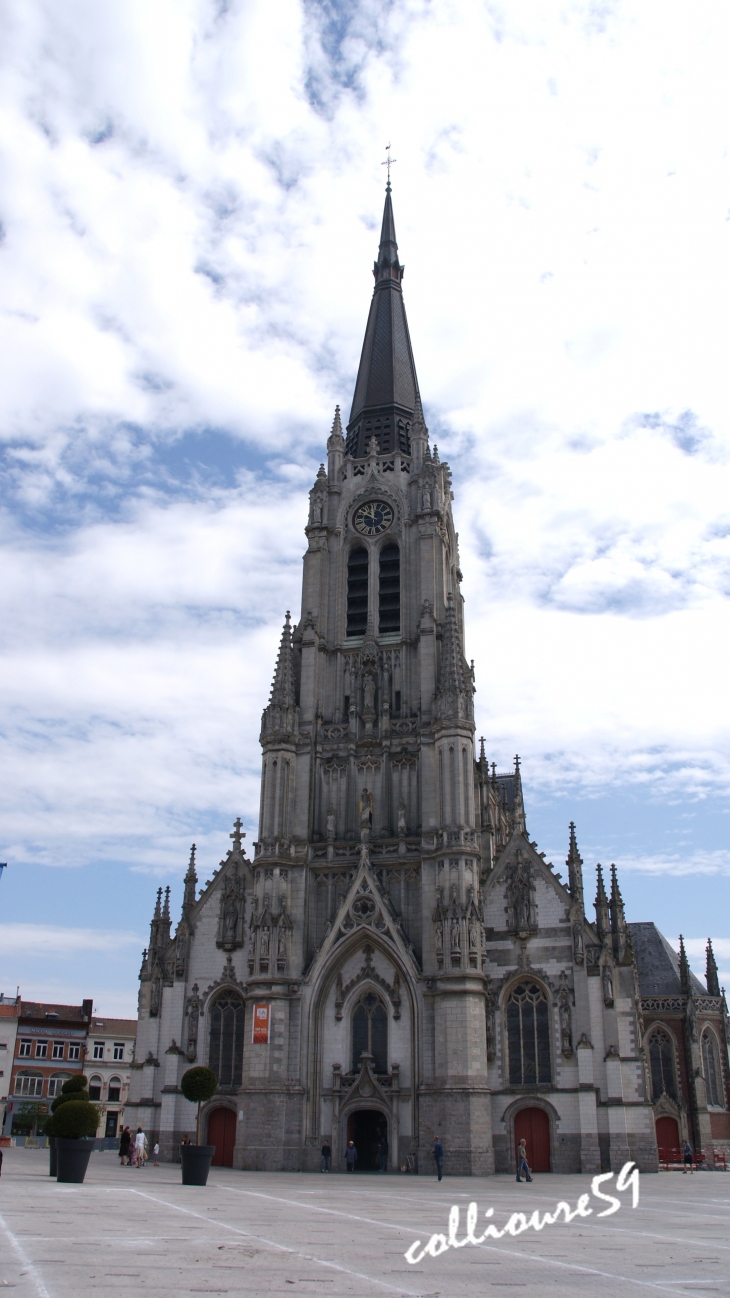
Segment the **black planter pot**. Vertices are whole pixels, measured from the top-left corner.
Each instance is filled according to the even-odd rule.
[[[91,1154],[95,1146],[95,1138],[70,1139],[55,1137],[57,1161],[57,1181],[65,1183],[83,1183]]]
[[[206,1186],[212,1159],[215,1153],[216,1145],[181,1145],[182,1185]]]
[[[57,1161],[56,1138],[52,1136],[48,1137],[49,1143],[50,1158],[49,1169],[49,1175],[53,1177],[57,1176]]]

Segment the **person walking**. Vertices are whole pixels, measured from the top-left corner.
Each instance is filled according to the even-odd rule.
[[[349,1140],[345,1153],[347,1172],[350,1173],[354,1172],[356,1160],[358,1156],[357,1151],[352,1140]]]
[[[436,1164],[437,1174],[437,1179],[440,1183],[442,1181],[444,1152],[443,1145],[439,1134],[434,1137],[434,1145],[433,1156]]]
[[[136,1163],[137,1167],[144,1167],[146,1159],[146,1147],[147,1143],[146,1136],[141,1127],[138,1127],[135,1139],[135,1147]]]
[[[156,1142],[153,1147],[153,1166],[159,1167],[159,1144],[160,1143]]]
[[[130,1145],[132,1139],[129,1126],[125,1126],[120,1136],[119,1149],[119,1155],[122,1166],[126,1166],[129,1157]]]
[[[384,1173],[387,1172],[388,1142],[387,1136],[384,1132],[381,1136],[379,1155],[379,1165],[380,1171]]]
[[[321,1167],[321,1172],[329,1172],[332,1152],[328,1140],[325,1138],[321,1151],[322,1162]]]
[[[687,1174],[688,1165],[692,1175],[694,1171],[693,1164],[693,1149],[690,1142],[686,1141],[682,1148],[683,1160],[683,1174]]]
[[[516,1180],[520,1183],[523,1169],[525,1173],[525,1179],[528,1183],[532,1181],[530,1170],[527,1159],[526,1142],[524,1136],[520,1141],[518,1146],[517,1157],[518,1162]]]

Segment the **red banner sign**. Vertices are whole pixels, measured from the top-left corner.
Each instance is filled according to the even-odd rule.
[[[252,1040],[254,1044],[269,1044],[270,1018],[271,1007],[269,1003],[258,1003],[253,1005],[253,1021]]]

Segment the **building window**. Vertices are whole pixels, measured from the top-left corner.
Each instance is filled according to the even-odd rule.
[[[220,1087],[240,1087],[242,1078],[242,1064],[244,1017],[244,1007],[242,999],[236,993],[228,992],[222,994],[216,1001],[211,1011],[210,1020],[209,1066],[216,1075]]]
[[[15,1095],[31,1097],[41,1097],[43,1088],[43,1076],[39,1074],[25,1073],[21,1073],[16,1076],[15,1085]]]
[[[708,1027],[703,1033],[701,1042],[703,1071],[706,1088],[707,1103],[716,1107],[723,1107],[722,1089],[720,1083],[721,1075],[715,1037]]]
[[[369,559],[368,550],[363,547],[356,547],[350,553],[348,560],[347,625],[347,636],[364,635],[367,627],[368,600]]]
[[[119,1103],[121,1095],[121,1087],[122,1085],[120,1077],[113,1077],[109,1080],[108,1089],[108,1099],[109,1103]]]
[[[19,1044],[19,1049],[18,1053],[20,1057],[31,1057],[32,1041],[27,1039],[22,1039]]]
[[[93,1048],[93,1058],[96,1060],[100,1060],[104,1058],[104,1041],[95,1041]]]
[[[48,1041],[36,1041],[35,1052],[35,1058],[44,1059],[47,1057]]]
[[[536,982],[519,983],[511,992],[507,1007],[507,1023],[509,1066],[509,1080],[511,1085],[551,1084],[549,1014],[545,992]]]
[[[56,1060],[64,1058],[64,1042],[54,1041],[52,1047],[52,1058]]]
[[[366,1053],[372,1056],[373,1072],[384,1074],[388,1072],[388,1022],[386,1009],[378,997],[372,992],[366,992],[361,998],[354,1011],[352,1021],[352,1040],[353,1044],[352,1063],[353,1072],[360,1068],[362,1054]]]
[[[380,551],[379,572],[379,632],[383,633],[400,631],[400,558],[399,547],[392,543],[387,545]]]
[[[672,1045],[668,1034],[662,1030],[657,1030],[652,1034],[649,1044],[649,1053],[652,1088],[652,1099],[655,1103],[664,1094],[676,1101],[677,1095]]]
[[[92,1076],[89,1081],[88,1088],[89,1100],[95,1102],[101,1100],[102,1088],[102,1078],[98,1076]]]
[[[70,1075],[66,1073],[56,1073],[49,1078],[48,1085],[48,1098],[53,1099],[60,1093],[64,1082],[68,1079]]]
[[[80,1060],[80,1044],[70,1043],[68,1049],[68,1059],[76,1061]]]
[[[113,1050],[113,1059],[116,1061],[123,1061],[124,1057],[124,1043],[114,1043]]]

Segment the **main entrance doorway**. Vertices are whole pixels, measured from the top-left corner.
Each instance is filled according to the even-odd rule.
[[[680,1145],[679,1127],[676,1119],[670,1116],[661,1116],[656,1121],[656,1139],[661,1158],[663,1150],[668,1157],[673,1149],[679,1151]]]
[[[514,1118],[515,1156],[515,1169],[517,1165],[517,1148],[521,1139],[525,1138],[527,1150],[527,1160],[532,1172],[551,1172],[550,1135],[550,1123],[547,1113],[542,1109],[535,1107],[520,1109]]]
[[[356,1171],[378,1171],[380,1167],[381,1145],[383,1138],[388,1139],[388,1126],[386,1116],[375,1110],[357,1110],[348,1117],[347,1128],[347,1141],[353,1140],[358,1153]]]
[[[233,1167],[233,1153],[236,1135],[236,1112],[226,1107],[218,1107],[211,1112],[208,1121],[208,1143],[217,1147],[211,1165]]]

